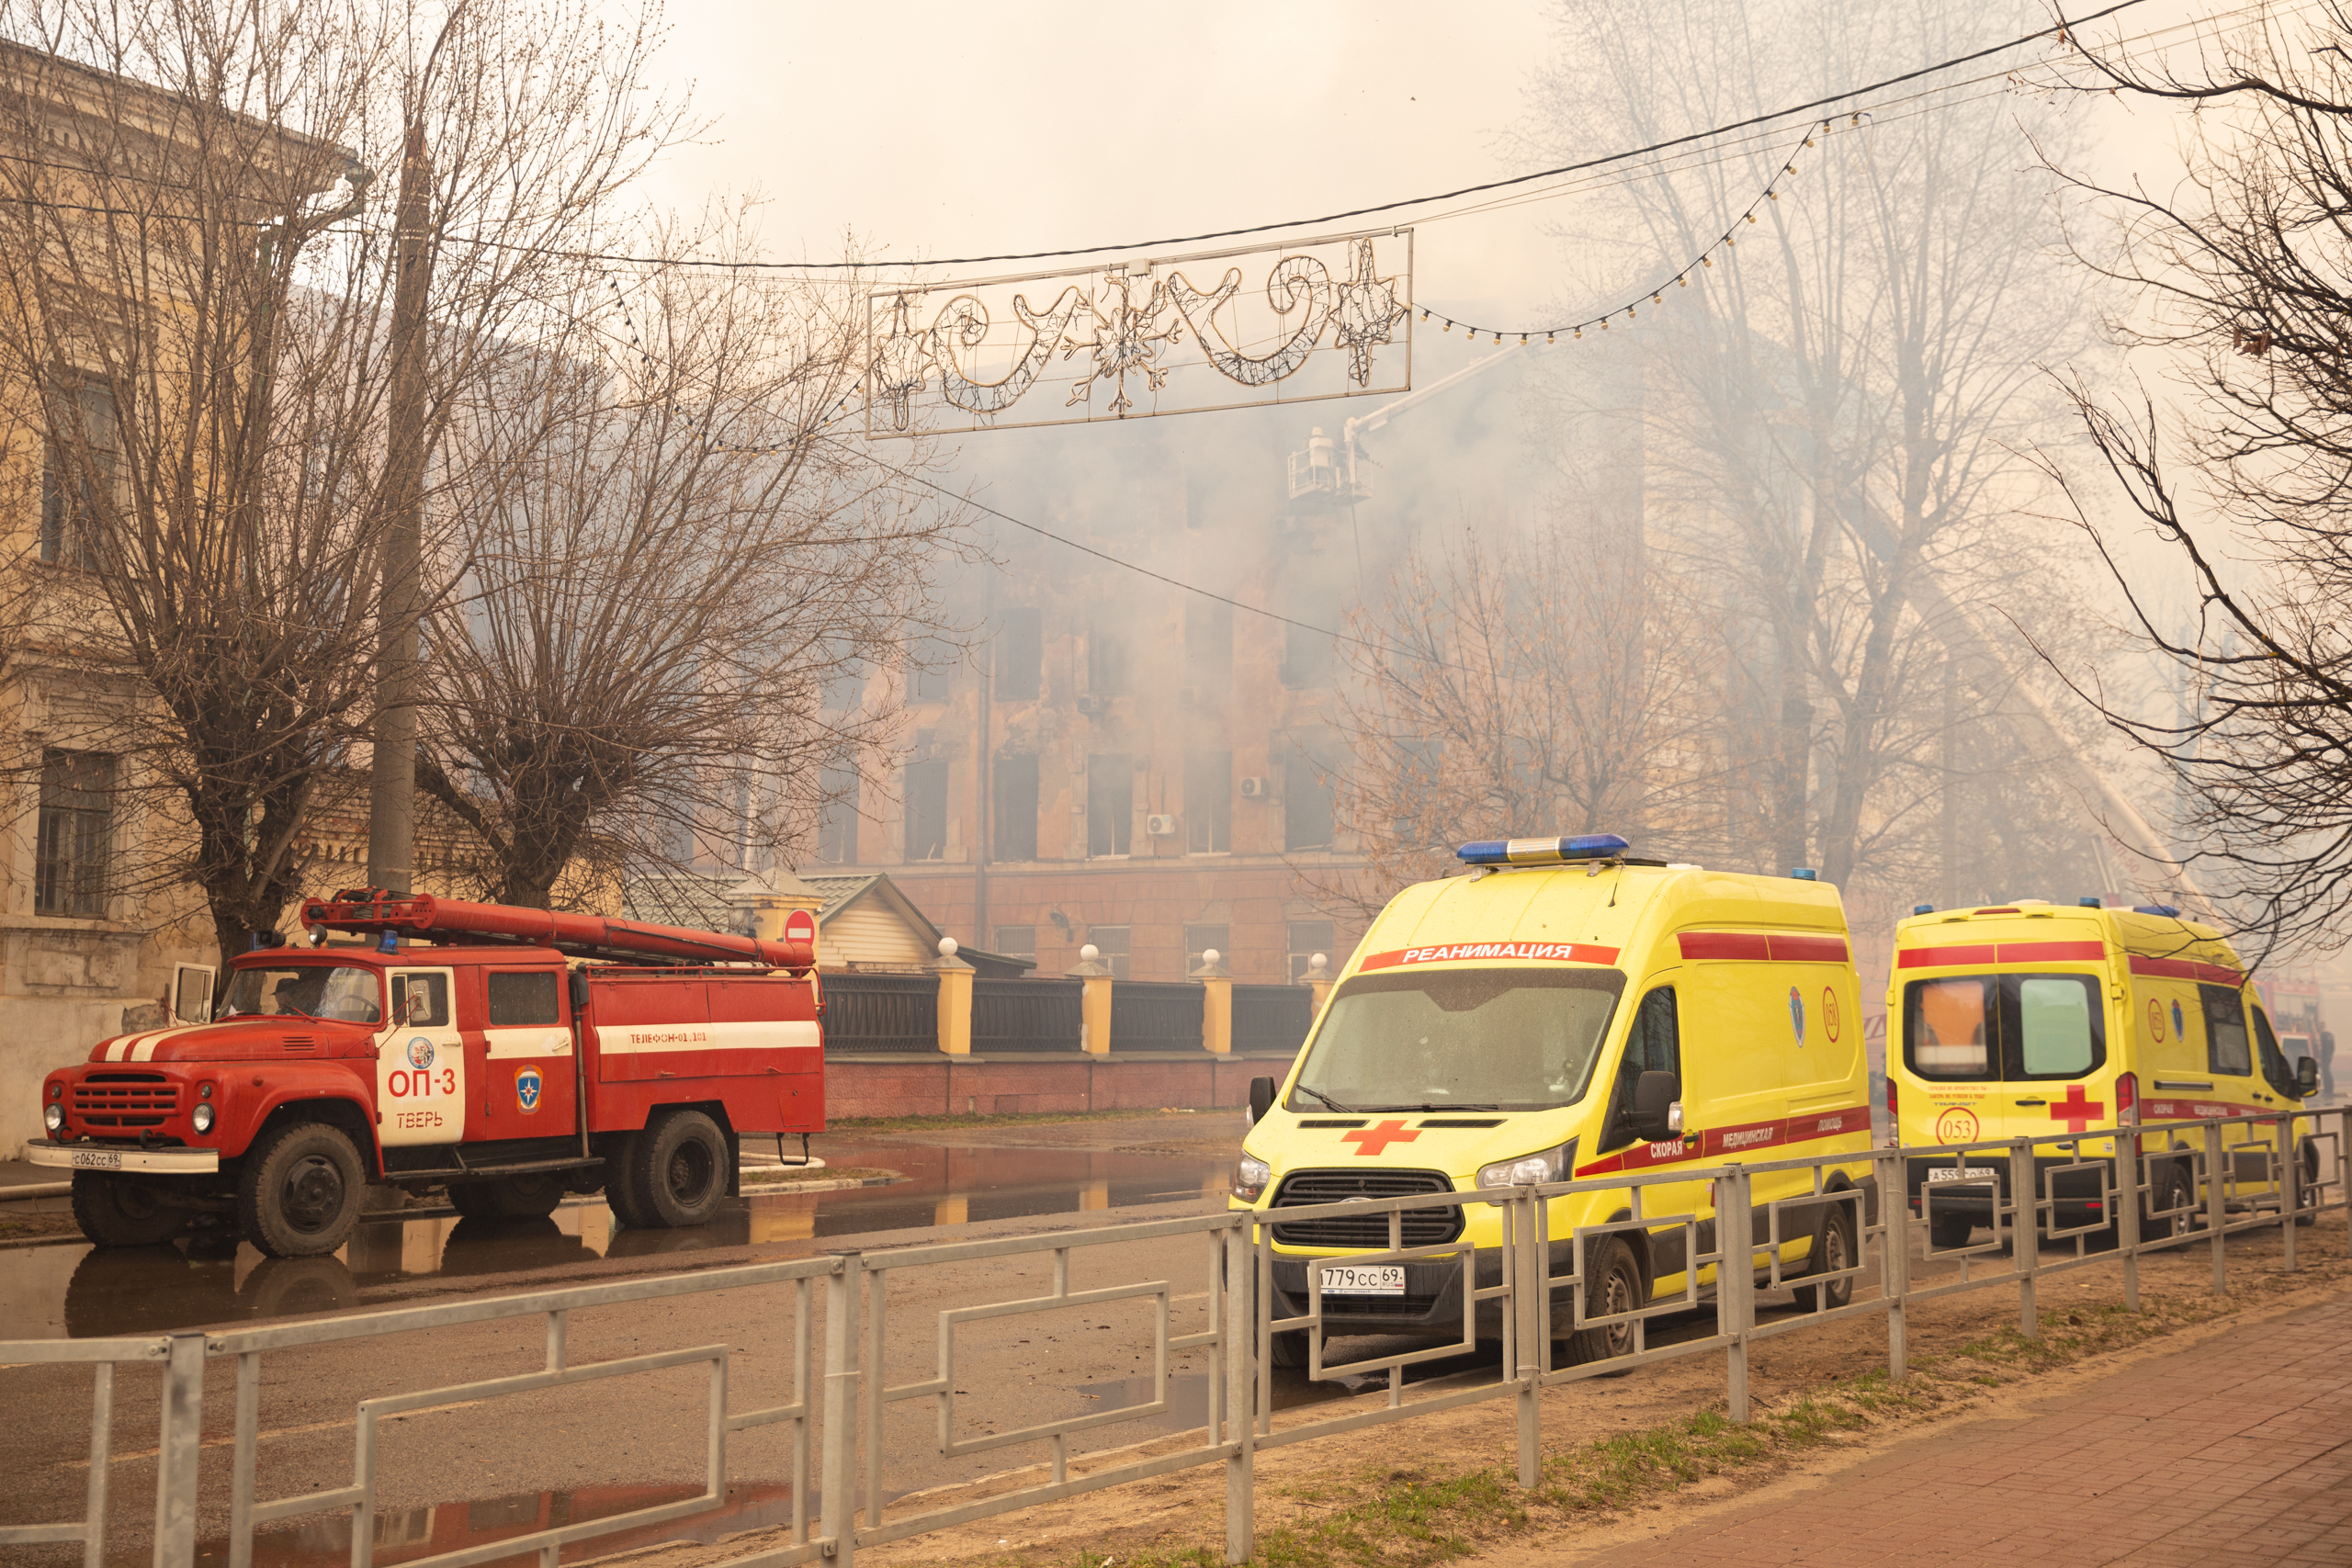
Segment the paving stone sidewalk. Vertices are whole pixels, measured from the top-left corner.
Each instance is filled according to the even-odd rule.
[[[2043,1562],[2081,1568],[2286,1564],[2352,1568],[2352,1291],[2263,1324],[2235,1327],[2181,1352],[2146,1359],[2066,1394],[2035,1402],[2030,1418],[1967,1422],[1906,1441],[1834,1473],[1820,1486],[1758,1502],[1634,1544],[1562,1558],[1604,1568],[1655,1568],[1659,1562],[1848,1568]]]

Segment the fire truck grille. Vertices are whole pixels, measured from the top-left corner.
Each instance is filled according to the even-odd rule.
[[[1288,1175],[1272,1201],[1275,1208],[1315,1205],[1357,1199],[1382,1199],[1453,1190],[1451,1179],[1437,1171],[1308,1169]],[[1332,1216],[1273,1226],[1274,1240],[1292,1246],[1385,1249],[1389,1246],[1389,1215],[1384,1212],[1360,1215]],[[1440,1245],[1458,1238],[1464,1224],[1458,1205],[1405,1212],[1401,1217],[1403,1246],[1411,1247]]]
[[[72,1095],[75,1119],[90,1126],[136,1128],[161,1126],[178,1107],[178,1086],[160,1074],[108,1073],[93,1074],[73,1087]]]
[[[307,1036],[286,1036],[282,1042],[283,1048],[288,1053],[298,1053],[314,1051],[319,1043],[318,1038]]]

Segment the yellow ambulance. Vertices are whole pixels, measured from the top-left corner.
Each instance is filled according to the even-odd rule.
[[[1898,923],[1889,993],[1888,1109],[1905,1145],[1948,1145],[2070,1135],[2135,1123],[2157,1131],[2142,1138],[2144,1153],[2204,1147],[2203,1133],[2164,1134],[2164,1122],[2286,1111],[2316,1092],[2316,1064],[2290,1061],[2236,954],[2216,931],[2162,905],[2112,910],[2089,897],[2070,908],[2036,900],[1939,911],[1924,906]],[[1990,1225],[1996,1192],[2007,1200],[2009,1170],[1998,1156],[1907,1158],[1907,1199],[1915,1214],[1926,1201],[1932,1245],[1966,1246],[1974,1229]],[[2101,1194],[2116,1184],[2112,1173],[2052,1168],[2113,1159],[2112,1135],[2079,1146],[2036,1142],[2037,1199],[2053,1199],[2056,1229],[2113,1224]],[[2278,1204],[2273,1132],[2226,1128],[2225,1206],[2239,1213]],[[2143,1235],[2180,1234],[2195,1223],[2188,1211],[2208,1201],[2193,1157],[2153,1164]],[[2299,1123],[2295,1151],[2309,1184],[2318,1174],[2318,1151]]]
[[[1272,1310],[1278,1319],[1306,1313],[1309,1261],[1387,1248],[1385,1213],[1283,1223],[1284,1208],[1689,1168],[1693,1179],[1645,1188],[1643,1217],[1696,1214],[1700,1252],[1713,1250],[1713,1184],[1700,1168],[1817,1154],[1854,1155],[1827,1183],[1854,1196],[1782,1209],[1783,1273],[1843,1271],[1860,1259],[1856,1224],[1874,1218],[1870,1109],[1858,986],[1838,891],[1811,878],[1731,874],[1631,857],[1622,837],[1599,836],[1465,844],[1466,872],[1404,889],[1375,919],[1340,976],[1287,1079],[1257,1079],[1232,1203],[1267,1213],[1274,1256]],[[1443,1258],[1323,1269],[1322,1314],[1327,1335],[1462,1336],[1461,1263]],[[1679,1224],[1615,1234],[1588,1247],[1587,1314],[1617,1314],[1686,1288],[1687,1233]],[[1500,1280],[1501,1213],[1474,1203],[1407,1212],[1406,1247],[1473,1242],[1479,1285]],[[1554,1273],[1570,1275],[1573,1228],[1630,1216],[1623,1190],[1555,1199],[1549,1212]],[[1553,1329],[1577,1361],[1625,1352],[1632,1325],[1568,1333],[1574,1305],[1560,1292]],[[1744,1226],[1764,1241],[1767,1201],[1813,1193],[1808,1173],[1758,1176]],[[1305,1333],[1276,1337],[1276,1365],[1304,1363]],[[1851,1277],[1802,1289],[1840,1305],[1850,1294]],[[1478,1304],[1477,1333],[1500,1334],[1498,1303]]]

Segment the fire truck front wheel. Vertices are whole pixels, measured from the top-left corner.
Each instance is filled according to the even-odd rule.
[[[663,1113],[630,1140],[619,1179],[628,1189],[624,1222],[629,1210],[643,1215],[649,1226],[681,1228],[707,1224],[722,1205],[729,1184],[730,1159],[728,1141],[715,1122],[702,1111],[680,1110]]]
[[[239,1190],[239,1217],[245,1237],[266,1257],[315,1257],[334,1252],[347,1238],[360,1213],[366,1183],[364,1168],[349,1136],[325,1122],[288,1123],[268,1135],[246,1157]]]

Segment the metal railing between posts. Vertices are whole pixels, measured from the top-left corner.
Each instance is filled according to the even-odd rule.
[[[2015,1289],[2021,1333],[2038,1337],[2040,1281],[2086,1267],[2120,1267],[2127,1308],[2138,1309],[2141,1259],[2167,1250],[2209,1247],[2213,1292],[2227,1293],[2227,1238],[2261,1227],[2280,1230],[2285,1269],[2297,1268],[2297,1226],[2346,1207],[2352,1189],[2352,1108],[2089,1131],[2064,1138],[1933,1145],[1623,1174],[1544,1185],[1282,1207],[1282,1227],[1385,1216],[1386,1247],[1323,1258],[1275,1253],[1274,1225],[1235,1212],[1069,1233],[859,1252],[219,1333],[0,1343],[0,1364],[93,1366],[89,1477],[80,1520],[0,1527],[0,1546],[79,1542],[88,1568],[104,1562],[117,1368],[157,1363],[163,1382],[154,1528],[157,1568],[193,1568],[198,1549],[198,1458],[207,1360],[233,1360],[235,1404],[226,1562],[251,1568],[256,1529],[303,1515],[339,1510],[350,1517],[352,1568],[374,1562],[379,1423],[410,1412],[700,1364],[707,1369],[706,1482],[695,1496],[419,1558],[403,1568],[451,1568],[535,1552],[550,1568],[561,1549],[717,1509],[727,1498],[729,1437],[756,1427],[789,1426],[791,1518],[783,1541],[731,1560],[726,1568],[780,1568],[821,1557],[847,1565],[856,1550],[1195,1466],[1225,1468],[1228,1561],[1246,1561],[1252,1548],[1255,1453],[1483,1402],[1514,1401],[1521,1483],[1540,1483],[1542,1389],[1667,1360],[1722,1352],[1729,1419],[1749,1419],[1749,1353],[1759,1341],[1853,1317],[1883,1315],[1889,1377],[1905,1377],[1910,1305],[1972,1290]],[[545,1319],[544,1365],[507,1376],[359,1399],[348,1486],[277,1498],[258,1495],[255,1466],[264,1362],[268,1354],[531,1315]],[[956,1368],[967,1328],[1035,1314],[1132,1302],[1151,1309],[1149,1400],[1001,1432],[960,1435]],[[790,1401],[738,1412],[729,1404],[729,1346],[689,1346],[580,1364],[566,1355],[570,1314],[584,1310],[740,1289],[775,1292],[758,1310],[791,1314]],[[1459,1269],[1459,1339],[1337,1364],[1323,1359],[1328,1267],[1449,1263]],[[925,1377],[889,1382],[892,1282],[933,1270],[1027,1257],[1049,1259],[1052,1283],[1042,1294],[949,1305],[922,1325],[936,1352]],[[932,1403],[941,1459],[1042,1446],[1041,1480],[956,1502],[894,1492],[882,1426],[892,1406]],[[1071,1258],[1136,1242],[1163,1252],[1195,1235],[1206,1327],[1175,1334],[1170,1277],[1071,1289]],[[1072,1456],[1073,1436],[1169,1413],[1171,1356],[1207,1352],[1208,1410],[1197,1441],[1136,1458],[1122,1448]],[[1272,1336],[1305,1331],[1312,1381],[1387,1375],[1384,1404],[1274,1424]],[[1593,1311],[1592,1269],[1618,1237],[1680,1238],[1683,1290],[1618,1313]],[[1503,1354],[1491,1379],[1406,1398],[1407,1368],[1476,1350],[1481,1306],[1498,1314]],[[1404,1245],[1408,1215],[1481,1207],[1500,1212],[1502,1237],[1487,1283],[1470,1242]],[[1720,1267],[1738,1251],[1705,1213],[1654,1211],[1658,1188],[1708,1183],[1713,1214],[1750,1214],[1749,1269]],[[1555,1341],[1584,1330],[1624,1328],[1631,1348],[1611,1359],[1558,1365]],[[1622,1217],[1552,1234],[1553,1199],[1623,1193]],[[1826,1217],[1842,1216],[1856,1245],[1843,1269],[1788,1255],[1792,1243],[1823,1235]],[[1987,1240],[1936,1246],[1934,1219],[1963,1199],[1990,1222]],[[1755,1292],[1801,1283],[1814,1288],[1809,1309],[1759,1325]],[[1306,1312],[1274,1315],[1276,1257],[1304,1265]],[[1712,1331],[1652,1344],[1652,1323],[1713,1307]],[[1957,1173],[1921,1187],[1922,1213],[1910,1212],[1907,1168],[1922,1159]],[[1957,1276],[1912,1283],[1911,1241]],[[1835,1281],[1874,1281],[1879,1293],[1836,1304]],[[1854,1175],[1876,1177],[1876,1213]],[[1758,1179],[1786,1194],[1755,1203]],[[822,1351],[811,1333],[822,1289]],[[2062,1224],[2062,1208],[2100,1218]]]

